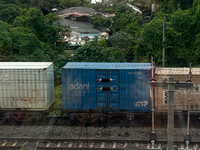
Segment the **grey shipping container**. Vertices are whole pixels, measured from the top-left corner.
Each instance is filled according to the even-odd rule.
[[[85,111],[95,109],[93,110],[112,111],[143,112],[147,112],[151,111],[151,102],[149,84],[149,79],[151,78],[151,74],[152,68],[150,63],[96,63],[74,62],[69,62],[63,67],[62,72],[62,98],[63,110],[72,111]]]
[[[13,110],[17,109],[24,110],[37,110],[42,111],[47,109],[51,106],[54,101],[54,76],[53,63],[51,62],[0,62],[0,106],[1,110]]]

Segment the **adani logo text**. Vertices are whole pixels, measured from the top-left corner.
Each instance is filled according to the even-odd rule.
[[[70,84],[70,89],[74,89],[81,90],[87,89],[85,90],[89,89],[89,81],[88,84],[79,84],[78,82],[74,84]]]

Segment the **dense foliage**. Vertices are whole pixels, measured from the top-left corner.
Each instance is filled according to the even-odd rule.
[[[178,3],[178,7],[173,7],[174,11],[171,13],[166,14],[161,11],[149,23],[144,25],[137,34],[137,42],[136,54],[137,56],[135,60],[137,61],[143,58],[150,60],[151,55],[154,56],[157,65],[162,65],[162,40],[163,32],[162,34],[163,24],[163,18],[165,15],[167,19],[166,28],[166,66],[189,66],[189,62],[192,62],[193,66],[199,66],[199,57],[198,53],[199,49],[197,45],[199,45],[197,41],[199,41],[199,21],[198,19],[199,13],[197,12],[199,5],[194,6],[194,7],[183,10],[182,8],[182,2]],[[173,1],[169,1],[168,5],[169,4]],[[196,3],[198,1],[193,1]]]
[[[132,1],[113,0],[109,3],[103,4],[104,3],[91,4],[86,0],[0,0],[0,50],[0,61],[49,61],[54,62],[55,78],[56,85],[60,85],[61,79],[61,69],[68,61],[91,62],[150,62],[152,55],[157,66],[161,66],[162,62],[163,32],[163,17],[166,16],[166,58],[165,63],[167,67],[188,67],[191,61],[192,66],[200,66],[200,0],[130,0]],[[92,41],[78,48],[71,53],[67,53],[63,50],[70,49],[68,44],[62,42],[62,36],[67,33],[70,33],[70,26],[63,26],[58,23],[59,18],[52,12],[52,8],[62,9],[76,6],[82,6],[94,8],[99,11],[112,13],[114,16],[105,18],[98,14],[92,16],[93,24],[94,27],[105,26],[109,31],[109,38],[96,38]],[[144,15],[146,10],[151,8],[150,3],[155,3],[159,5],[154,13],[150,13],[150,20],[144,22]],[[56,103],[56,107],[59,107],[61,100],[61,86],[57,86],[55,90]],[[139,6],[143,10],[143,14],[134,12],[132,8],[128,6],[126,2]]]
[[[148,23],[145,23],[142,14],[136,12],[123,1],[119,0],[115,0],[111,3],[104,4],[100,3],[95,4],[91,4],[86,0],[4,0],[0,0],[0,6],[1,10],[0,15],[0,28],[1,32],[0,39],[0,61],[50,61],[54,62],[55,73],[55,77],[59,79],[61,67],[69,61],[111,62],[150,62],[151,55],[153,56],[157,66],[161,66],[162,62],[162,51],[163,21],[163,17],[166,16],[166,66],[188,66],[190,61],[195,66],[199,66],[200,60],[199,56],[200,52],[200,0],[148,0],[148,8],[147,8],[144,0],[134,1],[126,1],[139,6],[139,1],[142,9],[141,4],[149,10],[149,4],[156,3],[160,6],[157,9],[156,13],[152,14]],[[67,8],[77,6],[85,6],[94,8],[99,11],[108,12],[115,14],[114,16],[106,18],[99,15],[92,16],[94,28],[95,27],[103,26],[108,28],[110,32],[109,39],[100,39],[96,38],[93,42],[88,42],[83,46],[75,50],[73,55],[63,51],[70,48],[66,43],[62,43],[61,34],[66,32],[70,32],[70,28],[67,26],[61,26],[58,22],[59,19],[56,15],[56,13],[49,13],[55,7],[59,9]]]
[[[0,39],[0,61],[51,61],[53,62],[60,59],[59,55],[65,56],[64,50],[66,45],[59,42],[60,38],[60,34],[59,33],[71,31],[68,26],[62,26],[56,22],[60,19],[54,14],[50,13],[46,15],[39,9],[32,7],[33,3],[26,1],[10,1],[12,0],[6,1],[1,0],[0,3],[1,12],[0,13],[0,28],[1,32]],[[55,74],[56,77],[60,77],[60,71],[56,71]],[[55,64],[55,68],[60,67],[59,64]],[[66,55],[65,60],[68,59]]]
[[[82,46],[76,50],[72,59],[72,61],[83,62],[115,62],[115,61],[119,62],[123,62],[124,60],[123,52],[121,50],[117,49],[113,49],[112,47],[108,47],[106,42],[105,39],[98,40],[96,37],[93,41],[89,42],[86,44]]]

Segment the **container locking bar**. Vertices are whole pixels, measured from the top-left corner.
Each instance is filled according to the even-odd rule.
[[[102,79],[98,79],[97,81],[104,82],[110,82],[115,80],[116,79],[108,78],[100,78]]]
[[[108,92],[116,89],[118,88],[108,87],[107,86],[105,87],[98,88],[98,90],[101,90],[105,92],[107,91]]]

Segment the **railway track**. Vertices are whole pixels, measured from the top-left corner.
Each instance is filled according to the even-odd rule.
[[[76,149],[77,150],[89,150],[87,149],[96,150],[124,150],[126,146],[134,146],[132,145],[139,147],[140,150],[146,150],[150,148],[152,148],[152,145],[148,142],[150,141],[140,140],[118,140],[98,139],[73,139],[53,138],[0,138],[0,149],[6,149],[4,150],[13,149],[19,149],[23,147],[25,145],[29,143],[30,144],[34,144],[37,148],[37,150],[57,150],[61,149],[72,150]],[[153,147],[159,149],[160,148],[166,147],[166,145],[167,141],[158,141]],[[175,141],[174,144],[179,148],[185,148],[183,141]],[[200,142],[195,142],[189,147],[193,149],[193,150],[197,150],[197,149],[200,144]]]

